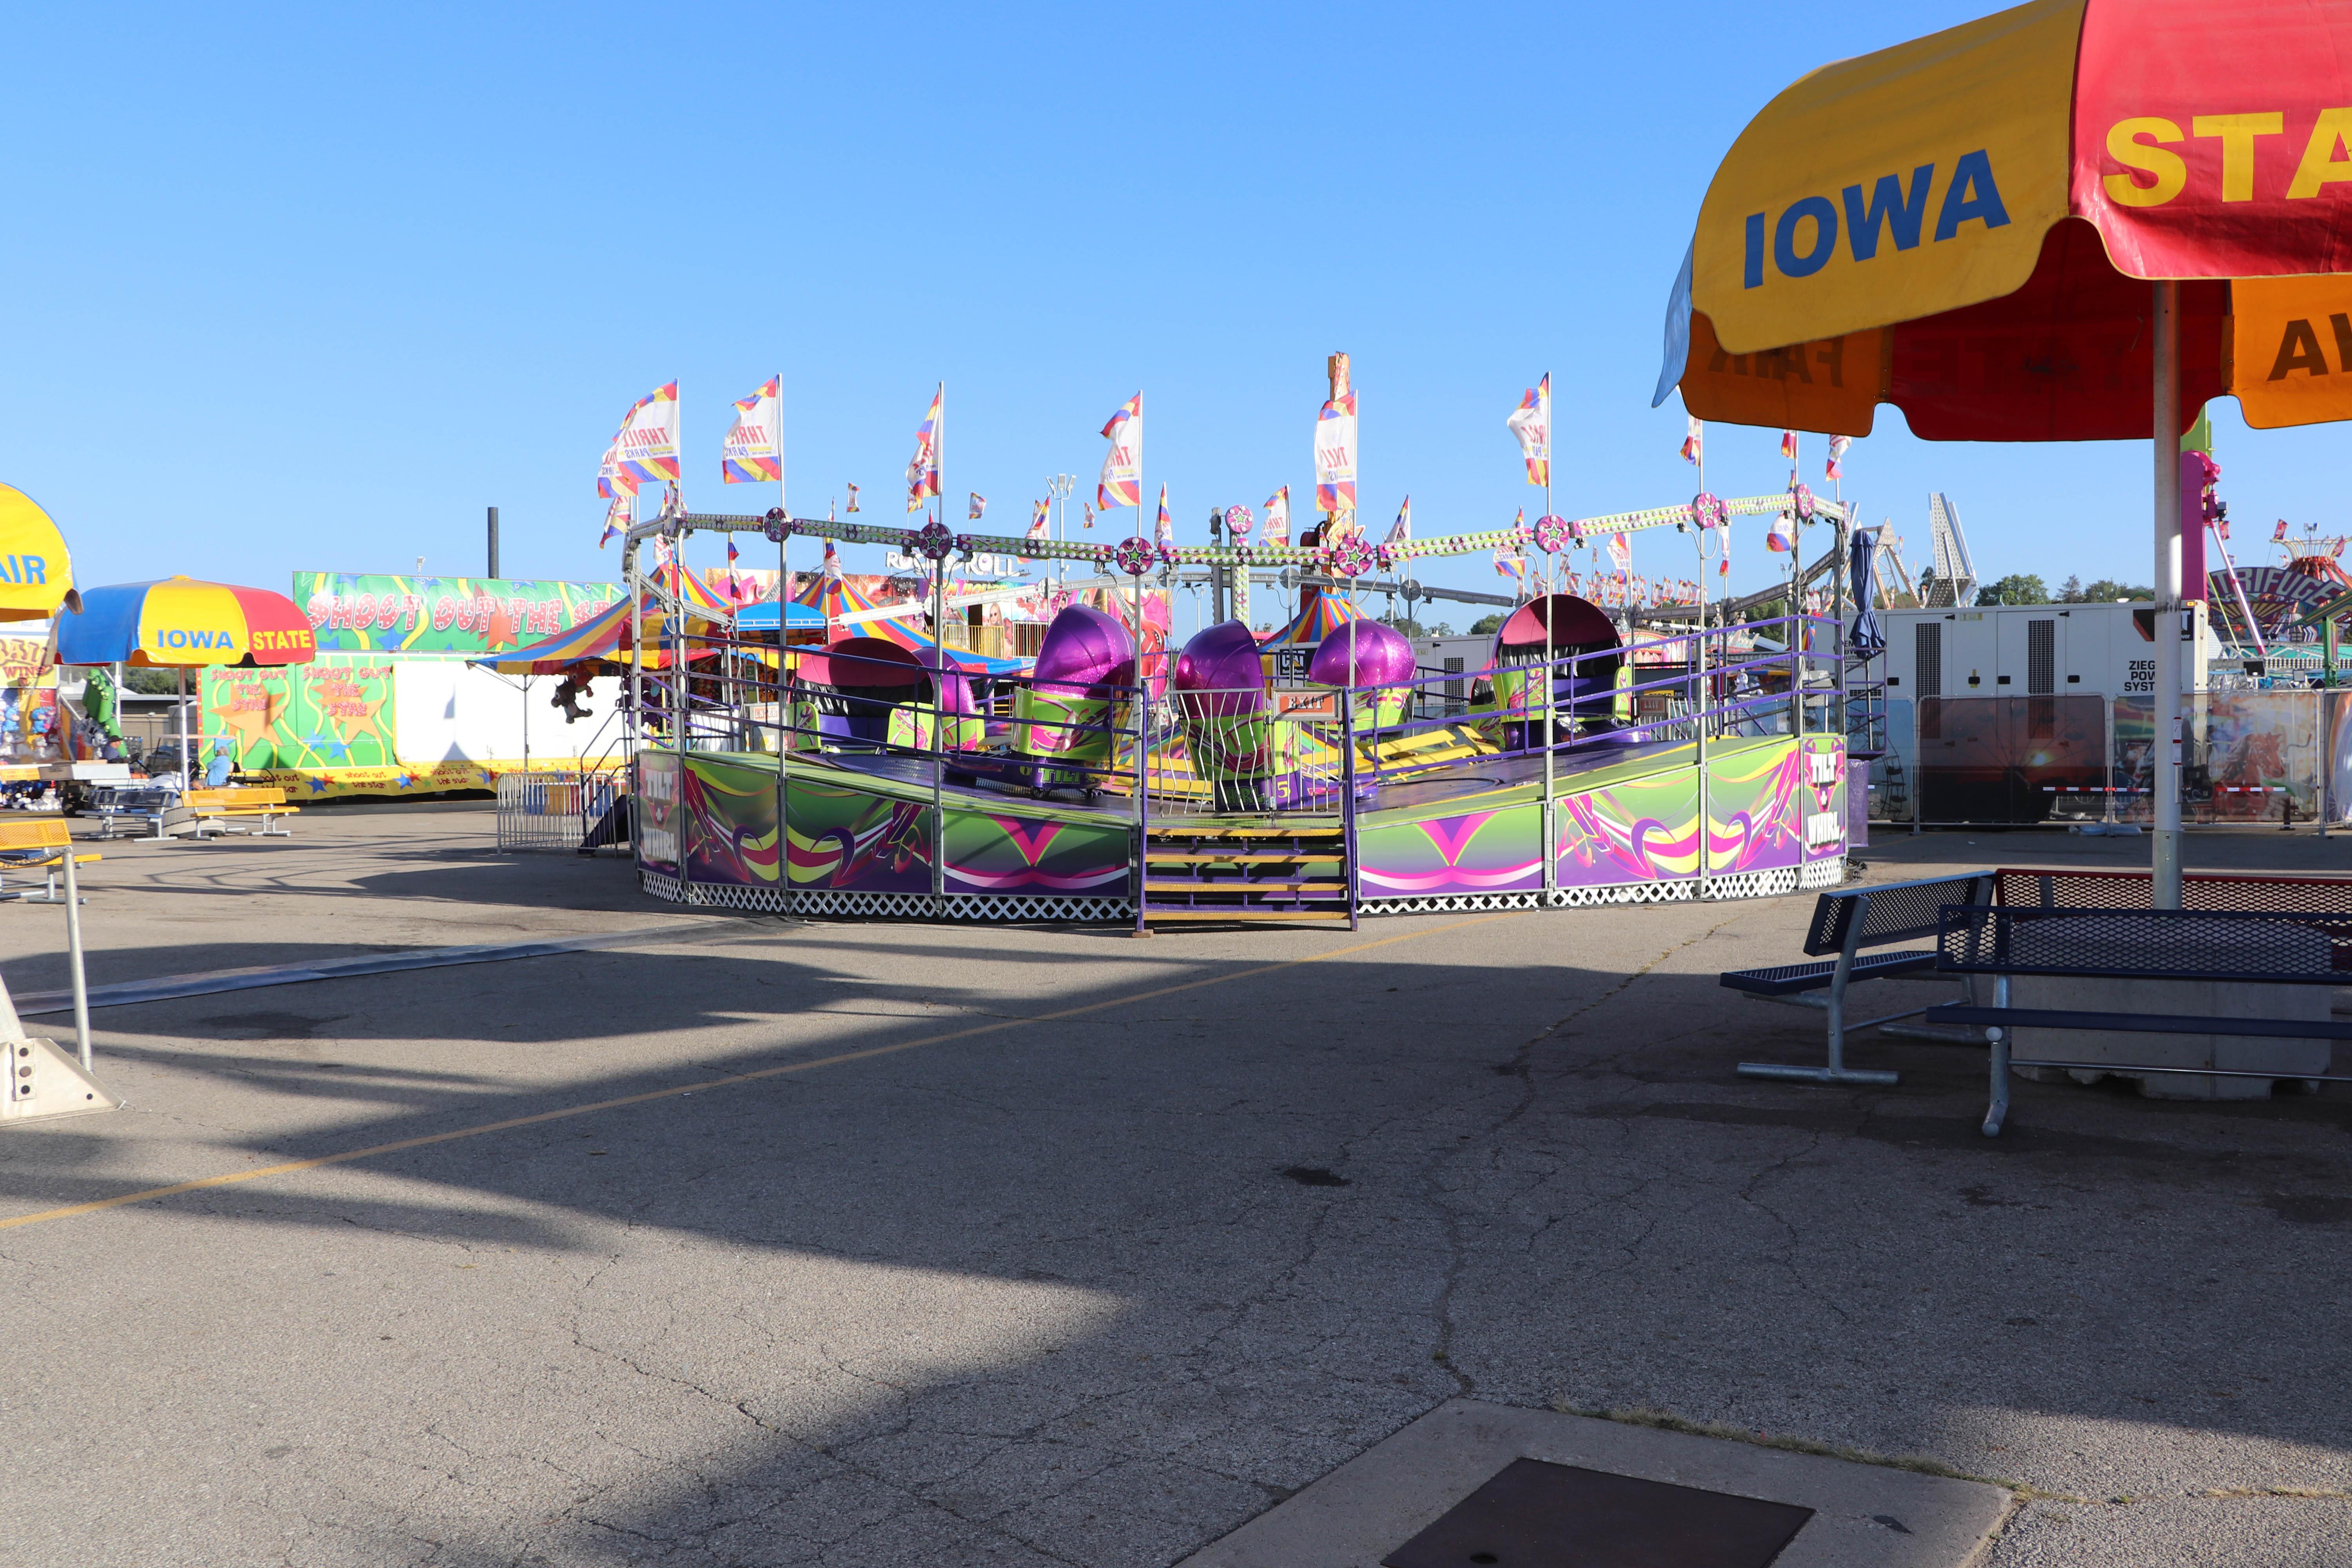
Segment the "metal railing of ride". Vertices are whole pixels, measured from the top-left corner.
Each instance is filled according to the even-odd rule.
[[[1838,623],[1803,615],[1684,632],[1665,641],[1453,671],[1419,671],[1408,681],[1349,690],[1305,684],[1227,691],[1166,691],[1159,675],[1171,656],[1152,654],[1142,751],[1150,814],[1339,812],[1352,821],[1355,802],[1384,784],[1475,760],[1575,754],[1654,742],[1842,732],[1837,707]],[[675,714],[678,684],[667,671],[644,682],[645,747],[675,750],[674,726],[684,730],[688,751],[820,752],[940,761],[950,783],[991,782],[1043,795],[1063,791],[1131,797],[1139,773],[1135,684],[1052,681],[959,663],[944,680],[910,660],[813,647],[785,649],[781,678],[774,645],[697,633],[688,668],[684,721]],[[1545,673],[1554,693],[1546,736]]]
[[[520,772],[501,774],[496,782],[496,842],[499,851],[573,850],[582,847],[590,827],[606,816],[626,786],[625,768],[608,767]]]
[[[1136,686],[1130,682],[1043,680],[958,659],[944,672],[900,658],[809,647],[784,649],[781,676],[775,646],[698,633],[691,643],[726,657],[689,663],[683,721],[677,716],[678,687],[665,675],[646,679],[642,694],[643,747],[659,751],[678,750],[673,730],[682,730],[688,752],[816,752],[940,761],[951,782],[987,780],[1044,795],[1058,791],[1131,796],[1135,788]],[[1155,683],[1167,655],[1148,659]]]

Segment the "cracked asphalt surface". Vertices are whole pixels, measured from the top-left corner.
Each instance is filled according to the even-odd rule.
[[[2352,1100],[2326,1096],[2211,1107],[2020,1082],[2009,1134],[1982,1140],[1980,1052],[1874,1038],[1856,1057],[1905,1070],[1899,1089],[1829,1090],[1738,1079],[1742,1058],[1817,1058],[1818,1016],[1746,1002],[1715,984],[1719,970],[1793,959],[1811,900],[1371,921],[1361,932],[1112,933],[730,920],[643,900],[618,862],[490,855],[488,810],[307,813],[291,841],[109,848],[88,908],[94,979],[677,922],[643,946],[107,1009],[94,1015],[102,1073],[127,1110],[0,1132],[0,1217],[665,1089],[693,1091],[0,1232],[0,1563],[166,1564],[1167,1564],[1230,1531],[1448,1397],[1671,1415],[1943,1462],[2034,1489],[1993,1551],[1999,1567],[2352,1562],[2352,1411],[2347,1408]],[[1873,879],[1981,864],[2130,863],[2145,843],[1943,835],[1871,851]],[[58,910],[0,907],[0,963],[16,991],[60,984]],[[2192,863],[2352,867],[2352,845],[2274,833],[2191,837]],[[718,1079],[889,1047],[894,1052],[694,1090]]]

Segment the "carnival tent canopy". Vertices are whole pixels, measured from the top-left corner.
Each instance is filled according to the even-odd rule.
[[[12,487],[0,484],[0,621],[42,619],[57,614],[61,605],[69,609],[79,608],[79,599],[74,592],[69,554],[56,525],[37,504]]]
[[[129,664],[135,667],[280,666],[310,662],[316,654],[315,637],[307,616],[286,596],[266,590],[173,577],[163,581],[95,588],[81,595],[81,612],[60,615],[56,621],[57,662],[67,665]]]
[[[1307,589],[1298,615],[1260,644],[1262,648],[1318,647],[1328,635],[1360,616],[1360,610],[1349,599],[1328,589]]]
[[[2250,426],[2275,428],[2352,417],[2352,6],[2261,0],[2039,0],[1941,33],[1820,68],[1777,96],[1745,129],[1714,175],[1668,309],[1665,359],[1654,404],[1677,386],[1697,417],[1857,436],[1871,432],[1875,403],[1894,403],[1919,437],[1939,441],[2147,438],[2153,368],[2152,279],[2179,279],[2179,430],[2210,397],[2235,395]]]
[[[564,632],[534,644],[467,661],[509,674],[557,674],[585,661],[603,661],[626,666],[632,644],[632,619],[629,602],[625,596]],[[657,597],[648,591],[638,603],[647,647],[640,668],[667,668],[670,655],[664,642],[667,618]],[[719,603],[712,615],[688,613],[689,636],[725,630],[725,606]],[[721,650],[714,647],[695,647],[689,654],[689,661],[716,657]]]

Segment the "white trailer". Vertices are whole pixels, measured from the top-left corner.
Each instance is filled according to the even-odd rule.
[[[1923,699],[1983,697],[2093,697],[2104,700],[2153,694],[2156,670],[2155,611],[2147,602],[1901,609],[1878,612],[1886,651],[1869,674],[1885,678],[1887,760],[1873,765],[1871,784],[1880,816],[1906,821],[1913,816],[1919,762],[1918,704]],[[2183,640],[2182,690],[2189,693],[2205,689],[2209,666],[2223,650],[2209,625],[2204,604],[2193,601],[2180,616],[2176,633]]]

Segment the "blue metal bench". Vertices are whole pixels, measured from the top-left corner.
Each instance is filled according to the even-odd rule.
[[[1849,1068],[1844,1062],[1844,1040],[1851,1034],[1928,1012],[1919,1007],[1850,1025],[1845,1022],[1846,992],[1855,981],[1930,973],[1937,967],[1937,950],[1927,947],[1865,955],[1861,950],[1937,937],[1945,906],[1990,903],[1995,873],[1985,871],[1822,893],[1803,945],[1807,954],[1835,954],[1818,962],[1723,973],[1718,984],[1757,997],[1823,1007],[1827,1014],[1827,1063],[1822,1068],[1742,1061],[1737,1070],[1745,1076],[1806,1082],[1895,1085],[1900,1074],[1890,1070]],[[1826,990],[1825,998],[1807,994]]]
[[[2120,910],[1973,904],[1942,910],[1935,966],[1942,974],[1995,976],[1994,1005],[1954,1004],[1929,1007],[1925,1016],[1934,1023],[1984,1026],[1990,1049],[1990,1089],[1982,1132],[1997,1137],[2008,1113],[2011,1067],[2273,1079],[2288,1075],[2215,1068],[2024,1058],[2012,1056],[2011,1030],[2019,1027],[2163,1034],[2207,1034],[2304,1039],[2352,1040],[2352,1023],[2010,1007],[2012,975],[2345,985],[2352,983],[2352,913]],[[2020,930],[2050,920],[2072,922],[2057,942],[2019,942]],[[2326,937],[2326,942],[2265,942],[2261,937],[2283,925],[2313,930]],[[2352,1076],[2295,1073],[2301,1082],[2352,1082]],[[2262,963],[2248,962],[2249,952],[2262,952]]]

